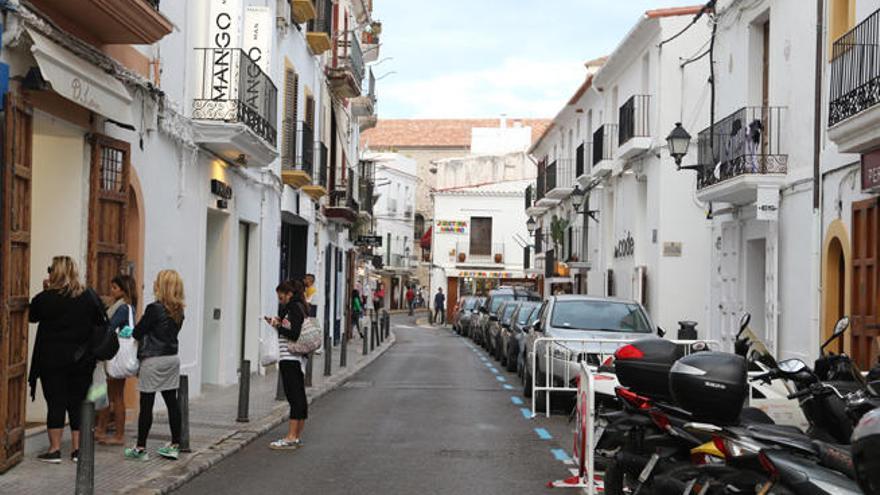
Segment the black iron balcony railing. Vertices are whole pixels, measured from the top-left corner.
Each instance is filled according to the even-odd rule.
[[[532,205],[533,185],[529,185],[525,190],[525,209],[528,210]]]
[[[557,163],[558,162],[554,161],[547,166],[545,173],[545,191],[551,191],[557,187]]]
[[[618,144],[622,145],[635,137],[650,137],[649,128],[649,117],[650,95],[632,95],[619,110],[619,137]]]
[[[333,4],[332,0],[315,0],[315,5],[317,13],[316,17],[308,21],[307,26],[307,32],[316,33],[324,33],[332,39],[332,30]]]
[[[572,160],[568,159],[558,159],[549,165],[546,169],[546,192],[552,191],[558,188],[561,189],[572,188],[574,179],[572,172]]]
[[[301,121],[298,126],[297,135],[297,141],[296,145],[299,152],[297,156],[296,163],[296,168],[307,173],[311,176],[314,170],[314,155],[315,149],[314,136],[314,132],[309,122]]]
[[[363,54],[360,43],[353,32],[346,36],[340,36],[337,45],[337,53],[339,57],[338,66],[351,70],[353,77],[360,85],[365,77],[365,67],[363,58]]]
[[[336,208],[346,208],[355,211],[359,211],[360,206],[357,200],[353,196],[353,188],[351,185],[352,181],[350,180],[342,184],[337,184],[337,187],[330,192],[330,206]]]
[[[277,141],[276,122],[277,89],[269,76],[241,49],[197,48],[197,63],[200,68],[202,76],[193,101],[192,119],[242,123],[274,147]]]
[[[370,181],[362,178],[359,185],[359,191],[358,198],[360,202],[361,211],[372,215],[374,210],[374,184]]]
[[[856,26],[833,43],[830,85],[829,127],[847,118],[857,114],[880,103],[880,10],[877,10]]]
[[[585,152],[585,143],[583,143],[576,149],[575,166],[575,177],[579,177],[583,175],[586,171],[585,164],[586,159]]]
[[[543,252],[543,237],[542,230],[539,226],[535,231],[535,253],[538,254]]]
[[[327,146],[322,141],[316,145],[316,150],[318,154],[317,171],[317,177],[313,177],[315,184],[325,188],[325,190],[328,186],[328,161],[329,155]]]
[[[546,176],[545,178],[546,170],[540,165],[536,181],[536,187],[535,198],[536,202],[543,199],[545,191],[545,184]]]
[[[594,166],[605,160],[609,160],[613,159],[614,144],[617,142],[616,136],[617,132],[617,124],[604,124],[593,133],[592,152],[592,163]]]
[[[704,167],[697,176],[697,188],[701,189],[735,177],[747,174],[783,174],[787,172],[787,155],[783,151],[781,145],[781,123],[785,107],[743,107],[700,132],[698,136],[698,163]]]

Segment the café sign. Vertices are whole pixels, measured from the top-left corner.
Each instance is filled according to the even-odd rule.
[[[862,190],[866,192],[880,192],[880,150],[876,150],[870,153],[862,155],[861,160],[861,176]]]

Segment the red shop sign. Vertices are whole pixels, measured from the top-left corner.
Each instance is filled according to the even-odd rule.
[[[862,191],[880,191],[880,150],[875,150],[870,153],[861,155],[861,169]]]

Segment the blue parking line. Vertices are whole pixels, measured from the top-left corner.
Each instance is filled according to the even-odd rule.
[[[497,368],[492,367],[488,368],[495,374],[498,374],[499,372]]]
[[[511,385],[509,384],[504,384],[503,387],[504,389],[508,390],[512,390],[515,388]]]
[[[544,440],[548,440],[552,439],[552,435],[544,428],[535,428],[534,430],[539,437]]]
[[[512,396],[510,399],[514,405],[521,405],[523,404],[523,400],[519,397],[515,396]]]
[[[570,460],[570,458],[564,449],[552,449],[551,451],[555,458],[560,461],[565,462],[569,460]]]
[[[506,378],[502,376],[498,375],[500,376],[496,376],[496,379],[501,382],[505,382],[506,380]]]
[[[527,419],[531,419],[532,415],[531,410],[527,408],[521,408],[520,411],[524,418]]]

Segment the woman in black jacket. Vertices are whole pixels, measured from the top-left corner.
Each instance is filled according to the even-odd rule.
[[[267,322],[278,331],[280,352],[279,367],[283,387],[290,406],[288,432],[286,436],[270,443],[269,448],[281,450],[294,449],[302,447],[301,436],[308,410],[304,379],[304,373],[307,363],[308,356],[289,352],[288,341],[298,341],[302,330],[303,323],[309,314],[309,305],[306,301],[303,284],[299,281],[282,282],[276,289],[279,302],[279,317],[267,318]]]
[[[171,443],[158,449],[157,453],[164,458],[175,459],[179,458],[179,445],[181,425],[181,415],[177,392],[179,385],[180,363],[178,355],[178,335],[184,319],[184,292],[182,279],[175,270],[162,270],[158,275],[154,284],[154,293],[156,301],[146,307],[144,314],[133,331],[133,337],[139,341],[138,357],[140,361],[139,377],[140,405],[138,424],[138,439],[135,447],[125,449],[124,455],[128,459],[144,461],[148,459],[146,444],[153,418],[152,414],[156,393],[160,392],[166,405],[171,433]]]
[[[39,378],[48,408],[47,415],[48,451],[38,456],[39,460],[52,463],[61,463],[61,444],[66,414],[69,419],[72,439],[71,459],[75,461],[78,457],[81,404],[88,393],[96,363],[89,347],[93,329],[100,320],[100,316],[104,309],[96,293],[81,284],[75,262],[68,256],[53,257],[48,279],[43,282],[44,290],[34,297],[29,306],[29,320],[38,325],[29,374],[32,401],[35,396],[35,387]]]

